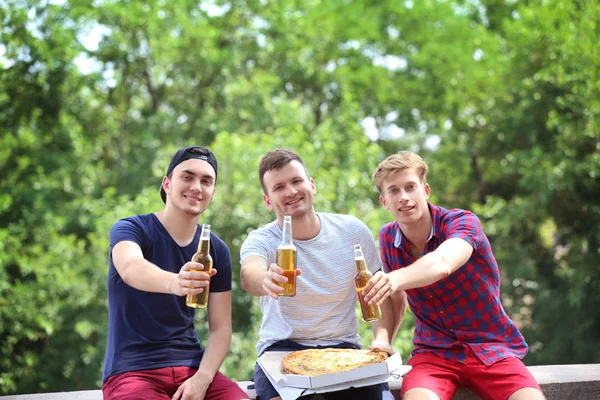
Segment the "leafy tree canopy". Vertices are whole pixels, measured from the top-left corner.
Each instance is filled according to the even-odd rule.
[[[256,172],[261,155],[276,147],[290,147],[301,153],[317,186],[316,209],[353,214],[369,225],[374,236],[390,216],[381,208],[370,175],[384,157],[403,148],[420,152],[430,164],[429,180],[434,204],[471,209],[480,216],[501,267],[503,305],[525,334],[531,350],[524,361],[529,364],[585,363],[600,360],[600,273],[597,267],[600,236],[600,151],[599,2],[590,0],[369,1],[184,1],[175,2],[55,1],[5,0],[0,2],[0,338],[0,394],[98,388],[100,384],[107,325],[106,273],[109,228],[118,218],[161,209],[158,189],[168,161],[177,148],[191,144],[209,145],[219,157],[220,177],[215,198],[203,217],[230,246],[234,267],[239,265],[239,247],[249,232],[275,218],[264,206]],[[250,379],[256,355],[254,348],[261,319],[258,301],[239,287],[239,268],[234,268],[233,297],[234,336],[231,351],[221,371],[235,379]],[[405,360],[409,357],[414,319],[409,312],[394,344]],[[196,325],[201,338],[206,334],[205,317],[199,311]],[[361,323],[362,343],[370,343],[370,327]]]

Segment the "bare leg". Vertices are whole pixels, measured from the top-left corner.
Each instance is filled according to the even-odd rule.
[[[440,400],[440,398],[432,391],[428,389],[420,388],[415,388],[407,391],[402,398],[402,400]]]
[[[545,400],[544,395],[538,390],[534,388],[523,388],[518,390],[511,395],[508,400]]]

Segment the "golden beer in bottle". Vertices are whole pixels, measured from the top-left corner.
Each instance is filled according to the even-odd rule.
[[[278,246],[276,256],[276,263],[284,270],[283,275],[289,280],[285,283],[279,282],[275,282],[285,290],[278,296],[296,296],[296,278],[297,256],[296,248],[292,242],[292,225],[291,216],[284,216],[284,219],[282,231],[282,243]]]
[[[194,262],[201,263],[205,267],[201,271],[210,274],[212,269],[213,261],[209,253],[210,249],[210,234],[211,226],[208,224],[203,224],[197,252],[193,255],[192,260]],[[186,301],[187,306],[195,308],[204,308],[207,306],[209,293],[209,286],[208,284],[200,294],[187,294]]]
[[[380,307],[377,303],[370,305],[364,300],[362,292],[367,283],[373,275],[367,268],[367,266],[360,244],[356,244],[354,247],[356,270],[357,270],[354,281],[357,293],[357,297],[361,308],[363,319],[366,322],[377,320],[381,318],[381,312]]]

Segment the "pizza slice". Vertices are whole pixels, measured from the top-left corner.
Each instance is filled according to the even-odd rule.
[[[360,350],[354,349],[311,349],[296,351],[292,352],[283,358],[282,363],[282,369],[286,374],[290,374],[310,376],[317,376],[336,373],[350,370],[371,364],[376,364],[384,361],[388,358],[388,354],[383,351]]]

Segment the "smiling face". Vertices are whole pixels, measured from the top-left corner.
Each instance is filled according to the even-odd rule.
[[[382,181],[380,199],[381,203],[401,225],[409,225],[425,220],[429,214],[427,201],[430,194],[430,188],[428,184],[421,181],[414,168],[408,168],[389,175]]]
[[[176,166],[170,177],[164,177],[162,185],[167,195],[167,207],[174,207],[189,215],[197,216],[206,210],[215,192],[215,184],[216,176],[215,171],[209,163],[203,160],[197,159],[189,159]]]
[[[278,219],[282,219],[284,215],[289,215],[295,218],[312,211],[313,207],[313,199],[316,192],[315,186],[313,180],[307,176],[305,168],[300,162],[294,160],[279,169],[273,169],[266,172],[263,177],[263,181],[266,192],[263,196],[266,207],[275,212]]]

